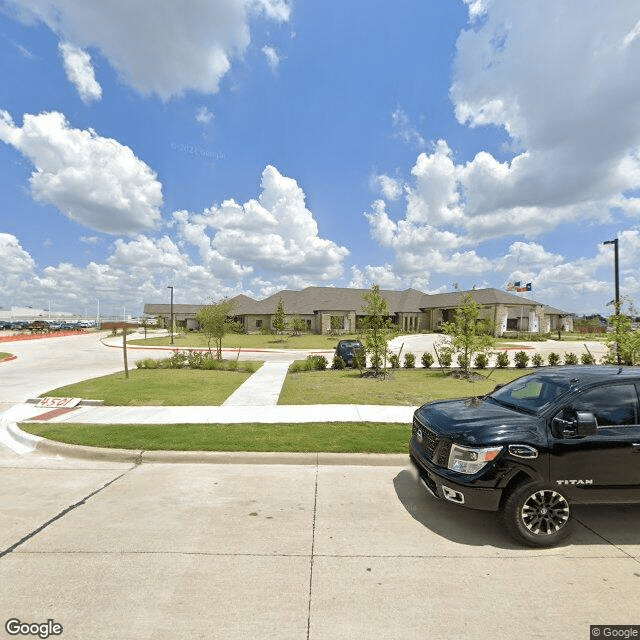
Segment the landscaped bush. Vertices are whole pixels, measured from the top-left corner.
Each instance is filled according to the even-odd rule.
[[[415,368],[415,354],[411,353],[412,352],[408,352],[405,354],[404,361],[404,367],[407,368]]]
[[[514,356],[515,368],[526,368],[528,364],[529,360],[529,356],[526,352],[522,351],[518,351]]]
[[[565,356],[564,361],[565,365],[577,365],[578,363],[578,358],[577,354],[573,353],[565,353]]]
[[[489,362],[489,358],[487,354],[483,352],[476,354],[474,361],[474,365],[476,369],[484,369],[488,366]]]
[[[532,357],[532,365],[535,367],[539,367],[543,366],[544,362],[544,357],[539,353],[535,353]]]
[[[378,355],[373,355],[371,359],[371,368],[374,369],[381,369],[383,365],[383,361],[382,356]]]
[[[459,368],[466,370],[468,369],[469,364],[468,357],[461,353],[458,357],[458,364]]]
[[[327,370],[328,362],[325,356],[321,355],[311,355],[307,357],[307,361],[309,364],[309,370],[316,370],[320,371]]]
[[[498,368],[505,368],[509,366],[509,357],[507,352],[506,351],[502,351],[498,353],[497,358],[496,364]]]
[[[159,364],[157,360],[150,358],[140,360],[136,362],[137,368],[142,369],[157,369]]]
[[[187,354],[181,351],[175,350],[171,356],[167,359],[168,363],[168,368],[183,368],[187,363],[188,359]]]
[[[582,354],[581,355],[581,363],[585,365],[592,365],[596,363],[596,361],[594,357],[589,353],[584,353]]]
[[[550,366],[557,366],[560,361],[560,355],[554,352],[551,352],[548,357],[548,362]]]
[[[354,356],[353,367],[362,369],[366,368],[366,353],[364,348],[355,351]]]
[[[422,366],[426,368],[430,368],[433,364],[434,362],[434,358],[432,354],[427,352],[422,355],[421,360]]]
[[[400,368],[400,358],[399,354],[391,354],[389,358],[390,366],[394,369]]]
[[[335,370],[342,370],[346,368],[346,363],[344,359],[340,356],[336,354],[333,359],[331,368]]]
[[[439,350],[439,360],[442,367],[451,367],[452,358],[453,354],[451,349],[447,347]]]

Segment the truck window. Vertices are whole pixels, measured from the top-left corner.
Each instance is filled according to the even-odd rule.
[[[568,386],[561,385],[556,381],[542,375],[533,374],[513,381],[490,394],[488,397],[504,405],[530,412],[537,412],[568,390]]]
[[[580,393],[563,412],[565,419],[570,419],[574,416],[576,411],[587,411],[594,414],[599,428],[606,427],[632,425],[638,424],[637,407],[638,401],[635,386],[630,384],[620,384],[616,385],[605,385]]]

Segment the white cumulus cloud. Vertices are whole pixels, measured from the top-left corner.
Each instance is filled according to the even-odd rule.
[[[267,166],[262,174],[262,191],[258,199],[239,204],[231,199],[198,213],[176,212],[174,218],[181,237],[196,247],[205,264],[217,263],[214,273],[222,270],[225,275],[241,276],[258,271],[289,285],[330,282],[342,276],[344,259],[349,253],[347,249],[319,236],[317,224],[312,213],[306,206],[304,193],[295,180],[284,176],[274,166]]]
[[[102,90],[100,84],[96,81],[90,55],[81,49],[67,42],[59,44],[59,49],[63,57],[65,71],[68,79],[75,86],[82,101],[86,104],[100,100],[102,96]]]
[[[74,42],[81,49],[93,48],[99,51],[118,72],[122,81],[142,94],[157,94],[163,101],[191,90],[207,93],[217,93],[222,79],[230,69],[233,60],[241,58],[250,43],[250,19],[257,15],[279,23],[288,21],[291,13],[290,3],[280,0],[136,0],[132,2],[97,2],[85,0],[7,0],[7,4],[17,7],[23,18],[42,21],[64,41]]]
[[[88,228],[114,234],[130,234],[155,228],[161,218],[162,187],[156,178],[156,174],[127,147],[110,138],[100,137],[93,129],[83,130],[72,128],[61,113],[53,112],[36,115],[24,114],[22,127],[16,126],[8,112],[0,110],[0,140],[14,147],[28,158],[36,168],[30,179],[31,192],[36,200],[52,204],[71,219]]]

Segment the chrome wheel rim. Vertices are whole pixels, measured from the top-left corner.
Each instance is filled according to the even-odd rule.
[[[555,533],[561,529],[567,522],[569,518],[569,506],[565,498],[560,494],[552,490],[541,490],[534,493],[527,498],[523,505],[521,515],[522,521],[525,527],[534,535],[550,535]]]

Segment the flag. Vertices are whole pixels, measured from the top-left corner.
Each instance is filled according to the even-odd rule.
[[[518,283],[517,282],[516,291],[520,292],[524,292],[531,291],[532,289],[532,283],[527,283],[526,285],[522,285]]]

